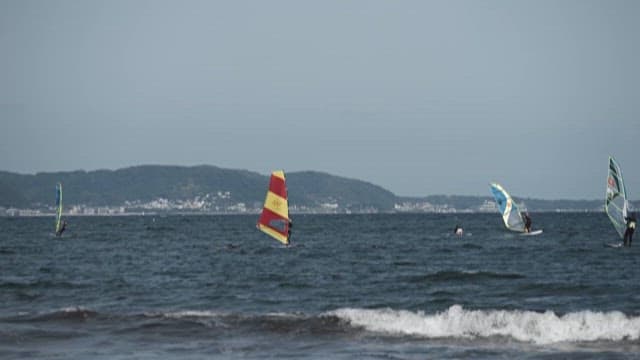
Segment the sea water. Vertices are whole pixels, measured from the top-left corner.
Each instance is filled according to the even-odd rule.
[[[620,240],[604,213],[533,213],[533,229],[544,228],[542,235],[526,237],[504,230],[499,214],[384,214],[362,215],[294,215],[293,245],[287,248],[255,229],[256,216],[183,216],[71,217],[62,239],[52,235],[53,218],[0,218],[0,359],[119,359],[239,359],[290,358],[303,359],[546,358],[640,358],[640,240],[630,248],[608,248],[602,244]],[[466,230],[461,238],[452,233],[457,223]]]

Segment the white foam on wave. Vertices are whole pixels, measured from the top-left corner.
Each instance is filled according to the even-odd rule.
[[[161,316],[167,318],[175,319],[190,318],[215,318],[220,317],[225,315],[224,313],[212,311],[188,310],[181,311],[170,312],[154,313],[145,313],[145,315],[150,316]]]
[[[59,311],[65,313],[72,313],[85,311],[89,311],[89,309],[85,307],[81,306],[71,306],[69,307],[65,307],[60,309]]]
[[[640,317],[629,317],[619,311],[605,312],[582,311],[570,313],[560,316],[551,311],[540,312],[513,310],[465,310],[459,305],[453,305],[448,310],[434,314],[428,314],[403,310],[381,309],[340,309],[327,313],[348,322],[353,326],[361,327],[372,332],[433,338],[459,337],[464,338],[481,338],[495,336],[511,337],[519,341],[540,344],[567,342],[636,340],[640,338]]]

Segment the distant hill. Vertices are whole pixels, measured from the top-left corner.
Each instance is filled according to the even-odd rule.
[[[269,181],[269,176],[245,170],[225,169],[209,165],[187,167],[173,166],[145,165],[112,170],[39,173],[32,175],[0,171],[0,207],[6,208],[50,210],[53,205],[55,184],[59,182],[63,183],[65,208],[76,206],[77,213],[82,213],[86,207],[118,207],[119,212],[142,210],[220,212],[254,212],[261,208]],[[491,197],[434,195],[425,197],[399,197],[384,188],[361,180],[351,179],[313,171],[286,173],[292,212],[443,212],[466,211],[496,211]],[[601,211],[603,205],[601,200],[552,200],[516,199],[525,203],[529,211],[578,210]]]
[[[312,206],[338,204],[344,208],[356,211],[366,211],[366,209],[376,209],[384,211],[389,211],[393,209],[397,199],[393,193],[379,186],[367,182],[335,176],[320,172],[307,171],[303,172],[292,172],[287,176],[289,189],[290,203],[299,206]]]
[[[239,201],[253,200],[264,195],[265,176],[250,171],[224,169],[212,166],[197,166],[191,167],[146,165],[126,168],[113,171],[109,170],[39,173],[32,175],[24,175],[5,172],[0,172],[0,193],[4,190],[15,192],[14,196],[0,199],[0,206],[15,206],[20,207],[51,203],[56,182],[62,182],[64,191],[65,204],[85,204],[95,206],[104,206],[121,204],[128,200],[150,201],[157,198],[184,199],[222,190],[231,191]]]
[[[159,199],[179,200],[198,199],[219,204],[224,207],[239,203],[256,208],[261,207],[268,186],[269,176],[245,170],[225,169],[213,166],[195,166],[191,167],[144,165],[115,170],[80,171],[48,173],[38,173],[34,175],[26,175],[0,171],[0,207],[35,208],[51,206],[54,199],[55,184],[60,181],[63,185],[63,197],[65,205],[80,204],[88,206],[120,206],[126,203],[146,203]],[[351,209],[358,211],[369,208],[385,211],[393,209],[395,198],[394,194],[380,187],[363,181],[344,178],[320,172],[305,171],[286,173],[291,205],[303,208],[325,208],[329,209],[337,204],[343,209]]]

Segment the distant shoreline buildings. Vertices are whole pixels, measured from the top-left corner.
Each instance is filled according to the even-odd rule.
[[[165,198],[157,198],[151,201],[144,202],[139,200],[127,201],[123,204],[114,206],[94,206],[83,204],[72,204],[65,207],[64,214],[68,216],[115,216],[169,214],[209,214],[213,215],[236,214],[259,214],[262,208],[262,203],[256,202],[249,204],[231,201],[231,194],[227,192],[220,192],[215,196],[207,195],[190,199],[173,200]],[[484,199],[473,206],[457,207],[453,204],[445,203],[435,203],[424,200],[404,201],[395,204],[392,210],[379,209],[372,206],[361,206],[357,207],[342,205],[337,201],[322,202],[314,206],[298,206],[294,204],[290,204],[290,213],[295,214],[363,214],[386,213],[438,213],[442,214],[457,213],[498,213],[495,202]],[[53,216],[55,209],[51,207],[21,208],[9,207],[10,208],[0,207],[0,217],[24,217]],[[529,211],[542,212],[602,212],[603,208],[570,208],[532,209]]]

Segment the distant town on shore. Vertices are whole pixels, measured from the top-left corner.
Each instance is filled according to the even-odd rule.
[[[245,170],[225,169],[209,165],[187,167],[175,166],[144,165],[114,170],[81,171],[40,173],[29,175],[0,171],[0,216],[46,216],[54,213],[55,184],[59,182],[63,184],[64,213],[68,215],[89,216],[127,215],[167,213],[212,214],[258,214],[262,209],[268,182],[268,176]],[[469,213],[498,211],[492,197],[481,196],[434,195],[423,197],[400,197],[381,187],[364,181],[340,177],[321,172],[306,171],[287,173],[290,213],[327,214],[387,213]],[[520,198],[515,194],[514,199],[530,212],[596,212],[603,211],[603,200],[547,200]]]

